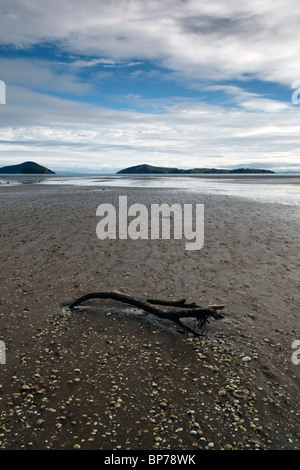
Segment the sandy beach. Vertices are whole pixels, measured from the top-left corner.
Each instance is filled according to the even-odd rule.
[[[299,321],[300,302],[299,289],[299,228],[300,216],[298,207],[259,203],[236,197],[209,195],[171,189],[101,188],[49,185],[0,186],[1,214],[0,245],[1,266],[0,283],[0,339],[6,344],[6,364],[0,364],[0,449],[193,449],[300,449],[299,366],[292,362],[292,342],[300,340]],[[186,251],[184,240],[99,240],[96,235],[96,208],[101,203],[117,204],[119,195],[128,195],[128,203],[199,203],[205,206],[205,245],[200,251]],[[225,304],[224,319],[210,321],[205,339],[180,334],[175,326],[158,323],[153,318],[112,301],[90,301],[72,313],[64,308],[77,298],[88,293],[115,289],[139,298],[186,299],[200,305]]]

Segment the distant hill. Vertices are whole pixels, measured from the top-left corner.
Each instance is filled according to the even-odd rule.
[[[241,173],[245,174],[274,173],[273,171],[269,170],[258,169],[250,168],[241,168],[230,170],[225,169],[205,168],[198,168],[183,170],[184,169],[162,167],[158,167],[146,164],[134,166],[118,171],[117,174],[217,174],[237,174]]]
[[[34,162],[29,161],[21,164],[7,166],[0,168],[0,174],[56,174],[53,171]]]

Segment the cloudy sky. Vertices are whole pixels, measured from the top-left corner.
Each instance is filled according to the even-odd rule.
[[[6,84],[6,104],[0,104],[0,166],[32,160],[56,170],[78,171],[119,169],[142,163],[185,168],[202,167],[226,168],[247,166],[287,171],[300,171],[300,104],[296,103],[300,95],[300,4],[297,0],[86,0],[0,0],[0,79]]]

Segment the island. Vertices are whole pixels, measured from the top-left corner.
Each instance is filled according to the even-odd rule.
[[[239,168],[230,170],[228,169],[204,168],[185,169],[162,167],[154,166],[147,164],[143,164],[139,165],[126,168],[117,172],[117,174],[254,174],[272,174],[276,173],[270,170],[250,168]]]
[[[21,164],[6,166],[0,168],[0,174],[55,174],[55,172],[49,169],[34,162],[28,161]]]

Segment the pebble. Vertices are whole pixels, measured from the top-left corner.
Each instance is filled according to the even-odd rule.
[[[145,374],[144,362],[139,363],[137,358],[126,363],[128,349],[133,347],[131,342],[120,344],[120,337],[117,332],[113,341],[104,336],[103,343],[107,346],[97,360],[99,367],[93,376],[84,361],[88,359],[89,349],[84,349],[67,370],[67,390],[75,395],[64,395],[64,401],[55,400],[61,386],[63,393],[62,367],[58,370],[49,368],[46,376],[42,364],[46,359],[41,355],[32,376],[13,376],[11,380],[18,380],[18,393],[14,393],[8,404],[14,412],[9,418],[13,424],[15,419],[23,421],[28,437],[25,445],[29,445],[29,438],[38,436],[42,439],[56,412],[55,405],[62,415],[57,417],[54,432],[44,443],[47,448],[58,446],[75,449],[86,448],[88,442],[94,443],[93,448],[102,447],[102,438],[109,439],[115,449],[124,448],[118,431],[124,415],[140,406],[141,415],[135,423],[128,422],[128,440],[124,442],[124,447],[133,448],[151,443],[154,448],[163,445],[170,449],[175,441],[178,448],[187,450],[188,446],[208,448],[268,448],[269,442],[256,422],[258,413],[256,408],[262,395],[258,393],[264,389],[244,380],[255,373],[256,368],[241,367],[240,361],[247,362],[258,359],[250,343],[244,346],[249,347],[251,357],[241,351],[237,352],[218,337],[214,340],[201,343],[189,340],[189,347],[193,347],[200,368],[186,367],[185,358],[182,365],[180,356],[165,355],[160,343],[144,341],[138,345],[144,361],[156,368]],[[133,364],[133,379],[136,371],[141,370],[145,402],[141,406],[136,401],[136,391],[128,379]],[[0,427],[0,445],[7,446],[8,440]],[[48,362],[56,364],[60,357],[50,352]],[[173,378],[172,371],[183,371],[176,384]],[[117,348],[124,349],[119,368]],[[227,427],[227,438],[221,435],[222,423]],[[59,343],[52,341],[55,350],[64,351]],[[176,401],[175,390],[180,392],[180,405]],[[275,390],[276,404],[282,394]],[[275,402],[270,398],[266,398],[265,406]],[[103,405],[103,416],[98,405],[98,399]],[[259,430],[261,442],[255,439]],[[73,444],[73,439],[79,439],[80,444]],[[95,352],[99,344],[95,341]],[[218,438],[215,443],[208,440]],[[237,368],[230,368],[232,362]],[[88,333],[84,333],[84,338],[88,338]],[[47,420],[36,419],[41,416]],[[5,428],[9,428],[4,419]],[[25,360],[30,360],[28,353]],[[80,400],[88,405],[81,405]],[[85,429],[81,435],[82,425]],[[49,413],[53,414],[48,421]]]
[[[177,433],[183,431],[183,430],[182,426],[181,428],[177,428],[175,431],[175,433]]]
[[[242,359],[242,361],[247,362],[251,361],[251,357],[249,356],[244,356]]]

